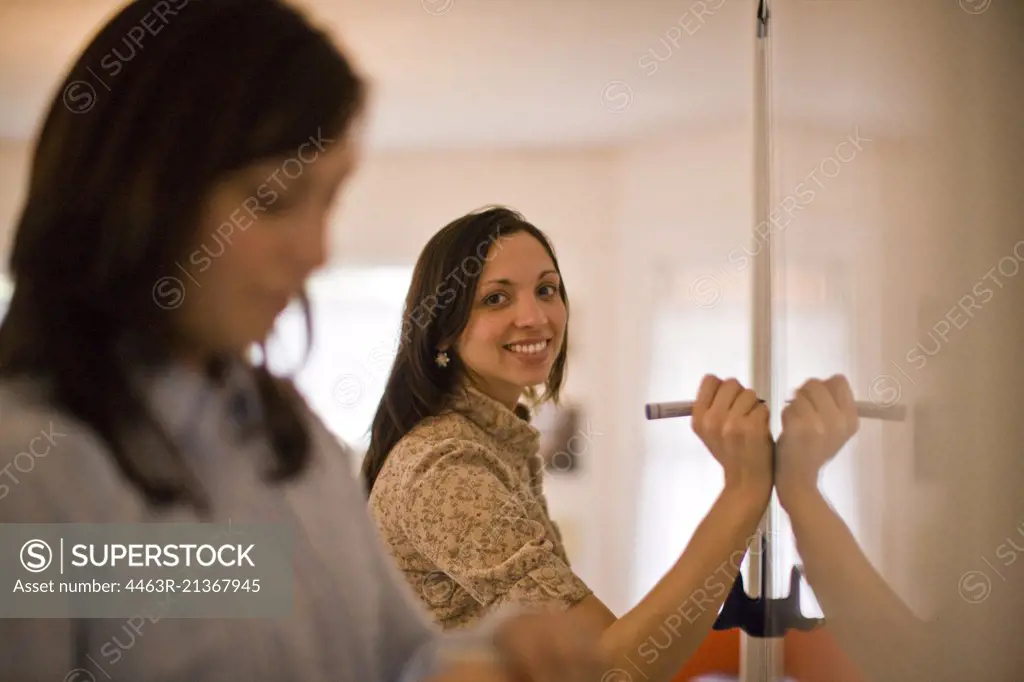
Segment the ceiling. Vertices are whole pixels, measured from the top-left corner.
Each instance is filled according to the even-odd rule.
[[[571,146],[612,145],[660,127],[748,118],[752,109],[755,55],[754,0],[304,0],[313,17],[342,41],[374,83],[369,144],[379,148]],[[920,84],[892,75],[893,54],[912,55],[915,40],[891,40],[895,31],[910,31],[887,2],[884,21],[871,22],[870,1],[775,0],[775,17],[789,18],[787,50],[777,58],[789,71],[776,84],[780,106],[811,120],[839,119],[910,126],[933,107],[909,97]],[[0,138],[30,138],[66,69],[94,31],[124,0],[0,0]],[[872,30],[860,30],[849,21],[860,22]]]

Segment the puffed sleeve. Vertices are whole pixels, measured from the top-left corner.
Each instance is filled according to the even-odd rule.
[[[402,498],[400,524],[408,540],[416,550],[465,589],[467,593],[484,606],[564,610],[590,595],[591,591],[555,551],[556,537],[550,536],[545,524],[538,520],[545,513],[539,504],[527,494],[518,494],[515,475],[498,455],[473,442],[457,439],[447,439],[430,447],[407,472],[400,488]]]

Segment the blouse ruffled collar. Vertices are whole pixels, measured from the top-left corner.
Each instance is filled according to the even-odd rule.
[[[537,454],[539,449],[540,433],[536,428],[502,403],[487,395],[475,387],[470,385],[454,395],[450,404],[451,410],[465,416],[494,439],[503,451],[510,452],[520,458],[527,459]]]

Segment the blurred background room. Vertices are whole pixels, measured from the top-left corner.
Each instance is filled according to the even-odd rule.
[[[335,433],[354,447],[354,471],[389,370],[413,263],[428,238],[450,220],[487,204],[504,204],[518,210],[553,239],[571,303],[569,371],[563,410],[574,409],[573,468],[551,466],[544,485],[575,570],[617,614],[634,604],[670,567],[720,490],[722,472],[683,419],[645,421],[645,402],[692,399],[707,372],[752,382],[755,350],[769,363],[774,409],[808,378],[847,374],[859,400],[908,407],[904,422],[866,421],[825,473],[824,490],[880,573],[922,617],[949,598],[978,603],[979,649],[996,659],[1017,642],[1010,597],[1024,585],[1024,565],[995,559],[997,548],[1024,527],[1021,396],[1024,301],[1024,137],[1020,116],[1024,47],[1024,4],[1015,0],[778,0],[770,2],[767,136],[759,130],[757,0],[307,0],[303,4],[342,41],[374,83],[363,161],[336,214],[331,261],[311,286],[315,331],[313,351],[301,367],[305,336],[299,316],[286,312],[272,344],[273,363],[281,372],[297,372],[299,387]],[[73,57],[121,0],[0,0],[0,250],[3,266],[26,187],[30,151],[44,108]],[[715,634],[679,679],[860,680],[833,642],[752,639],[734,630]],[[774,568],[767,591],[778,598],[789,591],[789,567],[800,562],[785,519],[776,505],[767,539]],[[760,308],[754,262],[771,241],[771,315]],[[64,100],[84,113],[105,86],[98,78]],[[807,585],[801,589],[805,616],[823,616]],[[6,277],[0,287],[0,312],[11,289]],[[767,140],[767,171],[756,159]]]

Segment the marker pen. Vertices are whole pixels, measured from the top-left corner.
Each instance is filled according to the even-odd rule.
[[[645,407],[646,418],[650,420],[691,416],[695,401],[675,401],[673,402],[647,403]],[[906,412],[906,407],[902,405],[880,406],[871,402],[855,401],[859,417],[869,419],[879,419],[887,421],[904,421]],[[760,400],[761,404],[766,401]]]

